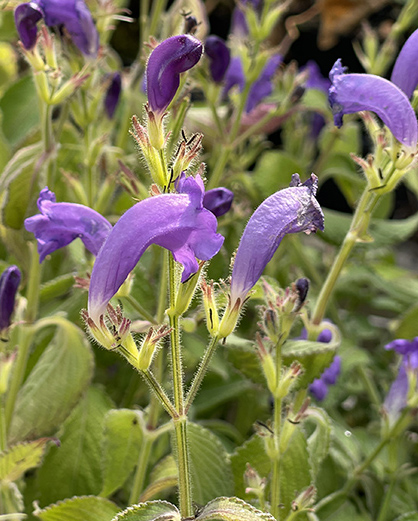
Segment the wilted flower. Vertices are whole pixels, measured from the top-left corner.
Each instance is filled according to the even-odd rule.
[[[408,98],[412,97],[414,91],[418,84],[418,68],[416,67],[416,63],[418,51],[418,30],[416,30],[408,39],[401,50],[394,65],[391,77],[391,81],[401,89],[406,94]]]
[[[232,191],[228,189],[223,187],[219,187],[207,191],[204,196],[203,201],[203,206],[207,209],[211,211],[216,217],[220,217],[229,211],[231,207],[233,201],[234,195]]]
[[[30,49],[36,44],[37,29],[36,24],[42,17],[47,27],[59,26],[63,25],[70,35],[74,43],[80,50],[84,54],[88,56],[96,56],[99,44],[99,37],[90,12],[83,0],[35,0],[29,3],[20,4],[15,11],[15,22],[21,41],[26,49]]]
[[[160,43],[152,52],[147,63],[146,76],[146,85],[149,107],[155,114],[163,114],[173,99],[180,85],[180,74],[192,68],[199,61],[203,51],[203,46],[201,42],[194,37],[188,34],[172,36]]]
[[[119,72],[114,72],[112,76],[110,83],[105,95],[104,104],[107,116],[108,116],[110,120],[113,116],[117,106],[120,98],[122,85],[121,76]]]
[[[230,61],[230,52],[224,40],[215,35],[211,35],[206,39],[205,46],[205,53],[209,58],[209,69],[213,80],[217,83],[222,81],[228,68]]]
[[[171,251],[175,260],[183,265],[182,282],[186,281],[199,267],[196,257],[201,260],[209,260],[218,252],[223,243],[224,238],[216,232],[217,224],[216,217],[202,206],[204,187],[202,180],[199,175],[195,177],[181,178],[177,183],[178,194],[162,194],[141,201],[128,210],[117,222],[97,258],[92,272],[89,295],[89,315],[97,323],[100,316],[105,312],[107,303],[115,294],[146,249],[152,244],[156,244]]]
[[[320,378],[314,380],[312,384],[308,387],[310,392],[318,401],[324,400],[327,395],[329,390],[328,387],[335,384],[341,371],[341,356],[335,356],[333,361],[329,367],[321,374]],[[332,337],[332,334],[330,330],[325,329],[320,334],[317,339],[318,342],[329,343]]]
[[[12,265],[3,272],[0,278],[0,331],[7,329],[11,323],[11,317],[14,309],[16,293],[21,279],[21,273],[18,267],[14,265]]]
[[[56,203],[55,194],[46,187],[40,193],[37,203],[40,213],[26,219],[25,224],[26,230],[33,233],[37,240],[41,263],[47,255],[67,245],[77,238],[81,239],[87,249],[96,256],[112,228],[111,224],[95,210],[83,205],[72,203]]]
[[[329,90],[329,100],[334,116],[334,122],[337,127],[341,127],[343,115],[365,110],[375,112],[398,140],[407,147],[416,148],[418,131],[415,113],[405,93],[393,83],[381,77],[369,74],[346,74],[339,58],[334,65],[330,73],[330,77],[332,84]]]

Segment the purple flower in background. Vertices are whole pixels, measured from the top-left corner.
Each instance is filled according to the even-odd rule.
[[[21,41],[26,49],[30,49],[36,44],[37,29],[36,24],[42,17],[48,27],[59,26],[63,25],[70,35],[74,43],[84,55],[96,57],[99,44],[99,37],[90,12],[83,0],[34,0],[33,2],[21,4],[15,9],[15,22]]]
[[[262,0],[242,0],[238,3],[241,5],[235,8],[232,14],[231,27],[231,33],[235,36],[239,38],[243,38],[247,36],[249,32],[248,26],[244,11],[242,8],[249,4],[255,11],[260,12],[262,7]]]
[[[92,271],[89,294],[89,315],[97,324],[109,301],[116,293],[128,275],[133,269],[146,249],[152,244],[156,244],[171,251],[176,261],[181,263],[184,267],[181,281],[185,282],[199,267],[196,257],[201,260],[210,260],[222,246],[224,238],[216,232],[217,224],[216,217],[208,210],[203,207],[204,184],[198,174],[196,177],[181,177],[177,183],[178,194],[163,194],[146,199],[136,204],[121,217],[114,227],[97,258]]]
[[[243,67],[240,57],[236,56],[231,58],[230,63],[225,75],[224,82],[223,97],[225,97],[228,93],[234,86],[238,85],[240,93],[244,89],[245,83],[245,79]]]
[[[309,75],[308,76],[305,86],[308,89],[314,89],[319,90],[327,94],[332,82],[328,79],[323,76],[317,63],[311,60],[307,62],[306,66],[301,69],[302,71],[307,70]]]
[[[398,140],[407,147],[416,149],[418,133],[417,122],[415,113],[405,93],[393,83],[381,77],[369,74],[346,74],[339,58],[330,72],[330,77],[332,84],[329,90],[329,100],[334,116],[334,122],[337,127],[341,127],[343,115],[366,110],[375,112]]]
[[[87,249],[96,256],[111,230],[113,226],[96,211],[83,205],[72,203],[56,203],[55,194],[46,187],[40,193],[37,203],[40,213],[26,219],[25,224],[26,230],[33,233],[37,240],[41,263],[47,255],[67,245],[77,238],[81,239]]]
[[[112,119],[120,98],[122,86],[121,76],[119,72],[114,72],[112,76],[108,89],[107,89],[104,101],[104,105],[106,113],[109,119]]]
[[[398,354],[402,355],[402,359],[398,374],[389,391],[384,401],[384,407],[388,414],[391,423],[393,423],[398,417],[403,408],[407,405],[408,394],[410,389],[408,375],[409,372],[418,373],[418,336],[411,341],[403,339],[398,339],[386,345],[384,349],[391,350],[395,350]]]
[[[209,67],[212,78],[217,84],[222,81],[228,68],[230,61],[230,52],[224,40],[215,35],[211,35],[206,39],[205,46],[205,53],[209,58]]]
[[[201,42],[189,34],[174,36],[163,41],[153,50],[148,60],[146,71],[146,81],[148,101],[150,109],[157,114],[163,114],[173,99],[180,85],[180,74],[190,69],[197,64],[201,57],[203,50],[203,46]]]
[[[289,188],[278,191],[263,202],[252,215],[243,233],[235,258],[231,280],[231,309],[235,306],[237,299],[242,304],[251,288],[256,284],[268,262],[270,261],[284,236],[290,233],[304,232],[309,233],[324,229],[324,217],[318,202],[315,198],[317,187],[317,178],[314,174],[302,185],[298,174],[294,174]]]
[[[418,84],[418,69],[416,64],[418,52],[418,30],[416,30],[408,39],[402,48],[398,56],[393,69],[391,77],[391,81],[403,91],[409,99],[411,98],[415,89]]]
[[[339,375],[341,371],[341,356],[335,356],[333,361],[329,367],[322,373],[319,379],[315,379],[311,385],[309,386],[309,390],[314,397],[319,401],[324,400],[329,390],[329,386],[335,384]],[[327,331],[331,332],[328,330],[322,331],[317,340],[318,342],[329,343],[333,334],[328,335],[320,336]]]
[[[16,293],[21,279],[21,273],[18,267],[14,265],[12,265],[3,272],[0,278],[0,331],[2,331],[10,326],[11,322],[11,317],[14,309]]]
[[[251,112],[263,99],[271,95],[273,88],[272,79],[283,59],[281,55],[277,54],[269,59],[262,71],[258,79],[252,85],[249,93],[246,108],[247,113]]]
[[[220,217],[229,211],[231,207],[233,201],[234,195],[232,191],[228,189],[223,187],[219,187],[214,189],[208,190],[205,194],[203,198],[203,207],[212,212],[216,217]]]

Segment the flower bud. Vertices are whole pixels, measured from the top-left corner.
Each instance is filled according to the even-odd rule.
[[[230,60],[230,52],[223,39],[211,34],[206,40],[205,45],[205,52],[209,59],[209,68],[213,81],[217,83],[222,81],[229,66]]]
[[[216,217],[220,217],[229,211],[233,202],[234,194],[231,190],[223,187],[219,187],[207,191],[204,196],[203,203],[204,207],[213,213]]]
[[[156,330],[152,326],[149,330],[140,348],[137,367],[141,371],[146,371],[150,367],[153,358],[156,351],[158,342],[163,338],[169,334],[172,330],[165,325]]]
[[[191,303],[197,284],[199,280],[200,274],[204,264],[204,261],[200,261],[198,271],[188,278],[185,282],[180,285],[177,292],[175,305],[173,311],[175,315],[179,316],[183,314],[189,307]],[[170,314],[171,310],[168,310],[168,314]]]
[[[209,284],[202,280],[201,286],[203,297],[204,310],[205,312],[207,328],[211,336],[214,337],[218,334],[219,328],[219,318],[217,310],[216,301],[214,296],[213,285],[213,281]]]
[[[11,317],[14,310],[16,294],[21,278],[21,273],[17,266],[12,265],[3,272],[0,278],[0,331],[3,331],[9,327],[11,323]]]
[[[43,13],[40,7],[35,2],[21,4],[17,7],[14,14],[16,27],[21,41],[26,50],[32,49],[35,46],[37,38],[37,22],[43,18]]]
[[[112,75],[110,83],[107,89],[104,101],[104,107],[107,115],[109,119],[112,119],[119,101],[121,93],[122,85],[121,76],[119,72],[116,72]]]

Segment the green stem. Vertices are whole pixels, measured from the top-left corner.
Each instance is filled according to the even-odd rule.
[[[30,243],[29,246],[31,258],[31,261],[29,269],[27,295],[27,304],[25,318],[28,323],[33,323],[35,320],[37,315],[39,302],[39,295],[41,275],[41,265],[39,262],[39,257],[35,243]]]
[[[358,365],[356,369],[365,387],[370,398],[372,403],[376,406],[377,409],[380,409],[381,405],[381,402],[379,394],[370,374],[368,374],[366,368],[362,365]]]
[[[204,356],[195,375],[189,390],[186,397],[185,406],[185,413],[187,414],[188,411],[193,402],[196,395],[200,387],[210,364],[212,358],[215,352],[220,338],[216,336],[211,339],[211,341],[209,345],[205,352]]]
[[[149,31],[147,35],[155,36],[156,31],[158,23],[161,21],[161,15],[165,8],[167,1],[168,0],[156,0],[153,4],[151,16],[151,19],[149,27]]]
[[[149,371],[141,371],[140,373],[143,377],[151,389],[158,397],[161,403],[165,409],[168,414],[173,418],[178,417],[178,414],[171,402],[171,401],[161,386],[155,378],[155,376]]]
[[[391,477],[390,483],[388,489],[385,493],[383,502],[380,509],[377,521],[386,521],[388,515],[394,489],[397,482],[397,478],[396,473],[393,473]]]
[[[180,511],[182,519],[193,517],[193,511],[191,489],[191,482],[189,456],[187,438],[187,416],[183,416],[174,420],[174,425],[176,441],[177,459],[179,478],[178,484],[179,490],[179,501]]]
[[[123,297],[144,319],[148,321],[152,324],[157,324],[157,322],[153,316],[133,297],[130,295],[128,295]]]
[[[131,505],[138,502],[141,494],[144,488],[144,485],[153,443],[154,442],[154,438],[146,433],[148,432],[144,432],[140,452],[133,484],[130,495],[128,504]]]
[[[7,448],[7,431],[6,427],[5,408],[5,404],[4,397],[3,394],[0,398],[0,451],[2,452],[6,450]]]
[[[280,476],[281,458],[280,449],[282,405],[282,396],[274,396],[274,458],[272,463],[273,469],[271,487],[271,514],[278,520],[280,520]],[[282,366],[282,341],[279,340],[276,346],[276,389],[279,388]]]
[[[232,150],[229,146],[223,146],[222,148],[214,169],[209,178],[208,184],[206,189],[208,190],[219,186],[221,180],[224,173],[225,168],[227,164]]]

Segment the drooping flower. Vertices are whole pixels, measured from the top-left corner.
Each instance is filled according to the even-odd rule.
[[[391,350],[395,350],[398,354],[402,355],[402,359],[398,374],[389,391],[384,401],[384,407],[389,417],[391,423],[395,422],[403,408],[407,405],[410,388],[410,382],[409,375],[413,375],[416,385],[418,374],[418,336],[411,341],[403,339],[398,339],[386,345],[384,349]]]
[[[302,184],[298,174],[294,174],[289,188],[281,190],[267,198],[252,215],[243,233],[235,258],[231,279],[231,298],[232,308],[239,298],[241,305],[250,290],[256,283],[286,234],[302,232],[309,233],[324,229],[324,216],[315,196],[317,188],[317,178],[314,174]]]
[[[14,309],[16,293],[21,279],[21,273],[18,267],[14,265],[7,268],[2,274],[0,278],[0,331],[7,329],[11,323],[11,319]]]
[[[114,72],[112,76],[108,89],[107,89],[104,101],[104,105],[106,113],[109,119],[112,119],[120,98],[122,86],[121,76],[119,72]]]
[[[201,42],[189,34],[184,34],[171,37],[160,43],[152,52],[148,60],[146,72],[146,85],[149,107],[155,114],[163,114],[173,99],[180,85],[180,74],[190,69],[197,64],[201,57],[203,50],[203,46]]]
[[[418,84],[418,69],[416,65],[418,50],[418,30],[415,30],[407,40],[399,53],[392,72],[391,81],[401,89],[405,93],[408,98],[412,97],[414,91]]]
[[[139,202],[126,212],[117,222],[96,259],[92,273],[89,294],[89,314],[93,321],[98,323],[99,317],[105,312],[107,303],[113,297],[128,275],[133,269],[146,249],[152,244],[156,244],[171,251],[175,260],[183,265],[182,282],[186,281],[199,267],[196,257],[201,260],[209,260],[218,252],[223,243],[224,238],[216,232],[217,222],[215,216],[202,205],[204,186],[202,180],[198,174],[196,177],[180,178],[177,183],[178,194],[162,194]]]
[[[231,59],[229,50],[224,40],[215,35],[211,35],[206,39],[205,46],[205,53],[210,59],[209,68],[213,81],[217,83],[221,82],[223,80]]]
[[[417,120],[413,109],[405,93],[393,83],[381,77],[369,74],[346,74],[339,58],[334,65],[330,73],[330,77],[332,84],[329,90],[329,100],[334,116],[334,122],[337,127],[341,127],[343,115],[365,110],[375,112],[396,138],[405,146],[409,148],[416,148],[418,135]]]
[[[314,380],[312,384],[308,387],[311,394],[319,401],[324,400],[328,393],[330,385],[335,385],[337,379],[340,374],[341,370],[341,356],[335,356],[333,361],[329,367],[321,374],[320,378]],[[324,332],[330,330],[323,330],[316,341],[320,342],[327,343],[331,340],[332,335],[330,331],[330,336],[321,336]]]
[[[277,54],[270,57],[270,58],[261,72],[259,78],[255,81],[251,87],[248,97],[246,108],[247,113],[251,112],[263,99],[271,95],[273,88],[272,79],[283,59],[281,55]]]
[[[21,41],[26,49],[30,49],[36,44],[37,29],[36,24],[42,17],[47,27],[60,26],[64,26],[70,35],[74,43],[84,55],[95,57],[97,54],[99,43],[99,37],[90,12],[83,0],[35,0],[31,2],[20,4],[15,11],[15,22]]]
[[[56,203],[55,194],[46,187],[40,193],[37,203],[40,213],[26,219],[25,224],[26,230],[33,233],[37,240],[40,263],[44,260],[47,255],[67,245],[77,238],[81,239],[87,249],[96,256],[111,230],[113,226],[96,211],[86,206],[73,203]]]
[[[217,217],[219,217],[223,215],[229,211],[231,207],[233,201],[234,195],[232,191],[228,189],[223,187],[219,187],[214,189],[208,190],[205,194],[203,198],[203,206],[210,211]]]

